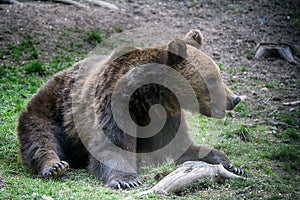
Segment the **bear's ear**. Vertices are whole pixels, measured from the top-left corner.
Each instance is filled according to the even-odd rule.
[[[200,49],[203,43],[203,37],[201,32],[200,31],[200,30],[193,29],[189,31],[185,37],[185,41],[187,45],[188,44],[197,48],[198,49]]]
[[[187,57],[187,48],[186,44],[183,40],[179,39],[173,39],[168,43],[167,50],[167,56],[166,61],[168,65],[175,65],[179,63],[185,58]]]

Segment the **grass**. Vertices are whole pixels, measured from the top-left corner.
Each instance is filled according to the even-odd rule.
[[[240,14],[241,12],[242,11],[238,8],[235,8],[233,11],[234,14]]]
[[[226,69],[224,65],[220,64],[217,64],[220,70],[223,71]]]
[[[9,51],[11,52],[13,58],[17,60],[19,60],[25,55],[23,54],[29,53],[31,58],[33,59],[37,59],[39,54],[37,50],[33,41],[34,38],[33,37],[31,34],[27,34],[24,36],[24,40],[21,43],[15,44],[10,45]]]
[[[241,72],[246,72],[247,71],[247,67],[245,66],[241,66]]]
[[[30,73],[35,72],[44,73],[45,71],[45,69],[42,62],[38,61],[34,61],[32,62],[31,62],[26,65],[25,64],[24,70],[26,73]]]
[[[279,126],[272,130],[270,126],[263,124],[257,124],[254,119],[248,117],[252,109],[250,100],[246,100],[238,105],[235,110],[235,114],[229,112],[226,120],[218,120],[187,113],[188,122],[190,123],[192,136],[197,142],[212,145],[226,153],[237,166],[242,166],[250,173],[250,177],[246,179],[227,180],[224,184],[215,184],[208,180],[200,181],[194,185],[176,194],[166,196],[155,194],[149,194],[143,199],[264,199],[298,199],[300,195],[300,151],[299,142],[300,138],[299,131],[294,124],[300,113],[300,108],[290,113],[283,113],[274,117],[278,120],[284,122],[286,126]],[[157,182],[153,179],[157,173],[175,170],[175,165],[168,163],[163,166],[143,169],[141,175],[145,182],[144,186],[127,191],[112,190],[107,188],[95,177],[85,169],[68,171],[65,176],[54,180],[45,180],[40,178],[23,164],[18,154],[18,142],[15,129],[18,116],[34,93],[49,79],[51,75],[72,65],[76,60],[71,56],[64,56],[60,55],[49,59],[49,63],[43,63],[32,56],[32,60],[22,67],[18,67],[7,64],[3,64],[0,68],[0,94],[1,98],[0,113],[0,199],[43,199],[50,197],[57,199],[121,199],[131,194],[148,189]],[[22,55],[32,53],[34,49],[28,41],[13,50],[21,49]],[[275,88],[275,83],[271,83],[269,88]],[[17,51],[11,51],[12,55]]]
[[[93,30],[91,32],[87,33],[85,37],[84,36],[84,41],[85,41],[95,46],[100,43],[104,41],[105,39],[105,38],[102,34],[100,30],[101,29],[97,29]],[[122,29],[116,29],[120,31]]]
[[[298,9],[295,14],[294,19],[293,17],[293,22],[296,26],[300,27],[300,9]]]
[[[267,88],[271,89],[275,88],[278,84],[274,82],[267,82],[267,84],[266,82],[264,86]]]
[[[255,49],[250,49],[252,50],[248,49],[245,51],[245,58],[249,60],[252,60],[255,54]]]

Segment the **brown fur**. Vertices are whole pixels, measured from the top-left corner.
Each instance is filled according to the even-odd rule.
[[[196,30],[191,30],[183,40],[175,39],[165,46],[143,49],[129,47],[116,49],[109,57],[103,60],[99,57],[91,57],[76,64],[69,69],[57,74],[42,88],[37,92],[28,104],[26,110],[20,115],[17,129],[20,143],[20,150],[22,158],[26,164],[40,174],[44,178],[60,176],[65,172],[69,165],[74,168],[88,166],[91,172],[100,178],[109,186],[115,188],[133,187],[142,183],[137,173],[138,164],[144,163],[143,156],[124,156],[112,150],[108,143],[103,142],[108,139],[114,144],[125,151],[140,153],[151,152],[162,148],[174,138],[180,123],[182,124],[184,135],[180,138],[181,142],[193,143],[188,150],[174,162],[179,163],[189,160],[203,160],[210,163],[221,163],[228,169],[238,174],[245,174],[243,170],[233,166],[226,155],[214,149],[196,144],[189,138],[186,123],[181,120],[182,109],[172,91],[159,85],[153,84],[144,85],[134,92],[129,104],[129,110],[132,118],[139,126],[145,126],[151,122],[148,114],[150,107],[155,104],[160,104],[166,109],[167,115],[166,123],[162,130],[154,136],[147,138],[139,138],[139,129],[136,130],[137,138],[127,134],[120,129],[114,120],[111,108],[111,101],[112,93],[118,82],[131,68],[150,63],[155,63],[168,65],[177,71],[188,80],[196,95],[199,103],[199,112],[207,116],[220,118],[224,117],[225,109],[214,105],[220,99],[211,99],[210,90],[210,85],[216,86],[225,91],[226,99],[226,109],[230,110],[236,105],[237,98],[222,81],[218,67],[208,56],[198,49],[202,44],[202,34]],[[98,150],[102,160],[97,159],[86,149],[79,135],[87,135],[91,130],[95,130],[99,126],[105,135],[100,135],[99,142],[104,144]],[[85,107],[75,106],[92,97],[94,104]],[[79,126],[75,126],[76,116],[83,116]],[[87,121],[92,119],[96,127],[94,127]],[[156,119],[160,120],[160,114],[156,114]],[[132,78],[136,80],[137,74],[133,74]],[[175,151],[182,151],[179,146]],[[164,161],[163,155],[158,155]],[[75,89],[80,92],[74,94]],[[201,75],[196,72],[201,70]],[[151,97],[147,92],[151,91]]]

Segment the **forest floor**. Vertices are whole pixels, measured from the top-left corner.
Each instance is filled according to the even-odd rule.
[[[300,0],[276,1],[278,0],[238,1],[193,0],[189,1],[153,0],[143,1],[121,0],[107,1],[117,6],[119,11],[101,7],[91,6],[84,8],[44,1],[27,1],[21,5],[0,4],[0,76],[4,88],[14,83],[4,83],[4,77],[12,67],[19,68],[22,73],[21,78],[27,79],[28,74],[37,72],[36,75],[48,79],[50,75],[71,65],[75,62],[90,55],[97,54],[107,55],[116,47],[123,45],[131,45],[141,47],[147,47],[164,43],[176,37],[183,37],[191,29],[199,29],[204,34],[204,50],[219,66],[224,80],[237,95],[246,95],[247,99],[241,108],[231,112],[228,117],[240,120],[250,125],[241,129],[242,135],[250,133],[249,129],[254,128],[255,134],[259,134],[259,127],[264,126],[260,134],[267,133],[264,139],[272,141],[273,149],[279,148],[276,144],[284,145],[289,149],[267,158],[275,161],[270,162],[273,166],[259,174],[259,165],[244,162],[244,166],[257,175],[270,176],[282,176],[277,178],[280,183],[289,173],[291,177],[289,191],[278,193],[276,197],[292,198],[300,196],[299,188],[294,190],[291,182],[299,182],[300,160],[300,136],[299,132],[300,120],[300,111],[299,104],[293,105],[285,105],[284,103],[299,101],[300,75],[300,63],[292,64],[280,58],[254,59],[255,49],[257,45],[263,42],[278,44],[285,43],[294,45],[293,54],[299,57],[300,43]],[[240,191],[248,198],[253,194],[268,195],[277,190],[276,185],[264,193],[265,188],[257,188],[249,184],[245,189]],[[0,190],[6,190],[9,184],[4,175],[9,172],[0,172]],[[220,196],[222,192],[220,188],[212,188],[218,191],[216,198]],[[1,100],[4,108],[6,97],[2,95]],[[27,96],[31,96],[33,92],[28,91]],[[19,111],[14,114],[14,120],[17,116]],[[3,116],[1,123],[6,123]],[[5,148],[0,146],[0,152]],[[267,180],[268,176],[262,179]]]

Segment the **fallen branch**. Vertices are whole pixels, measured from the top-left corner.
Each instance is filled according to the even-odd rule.
[[[183,164],[177,169],[168,175],[158,182],[155,186],[148,190],[143,192],[138,193],[132,196],[127,197],[126,200],[132,199],[151,193],[158,193],[166,195],[175,192],[179,191],[191,185],[200,179],[203,179],[207,177],[211,177],[212,181],[215,182],[223,181],[230,178],[241,178],[241,176],[236,175],[226,170],[221,164],[217,165],[208,164],[208,163],[200,161],[188,161]]]
[[[83,1],[88,2],[96,6],[102,6],[100,7],[108,8],[114,10],[119,10],[119,8],[113,4],[103,1],[99,0],[85,0]]]
[[[298,54],[295,52],[297,51],[295,47],[293,45],[284,43],[275,44],[271,43],[260,43],[256,48],[256,50],[255,59],[264,58],[271,58],[269,57],[279,58],[279,57],[287,61],[292,64],[297,64],[297,62],[294,56],[294,54]]]
[[[24,4],[20,2],[15,0],[0,0],[0,5],[1,3],[6,4],[17,4],[21,5]]]
[[[296,101],[290,102],[284,102],[283,105],[288,106],[292,106],[299,105],[300,104],[300,100]]]
[[[86,2],[93,5],[111,9],[114,10],[119,10],[119,8],[115,5],[114,4],[99,0],[82,0],[82,2]],[[79,8],[87,8],[89,7],[81,3],[74,0],[52,0],[53,2],[61,3],[69,5],[72,5]],[[16,0],[0,0],[0,5],[1,3],[6,4],[24,4]],[[48,0],[44,0],[44,1],[48,1]]]
[[[79,8],[87,8],[87,6],[85,6],[85,5],[75,1],[71,0],[53,0],[54,2],[68,4],[68,5],[72,5]]]

